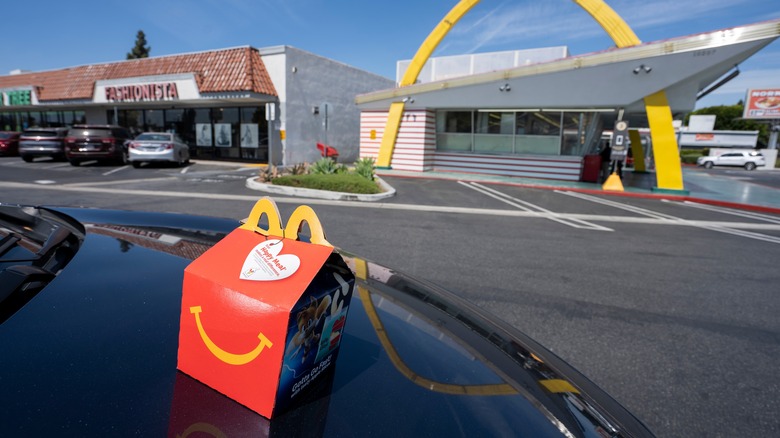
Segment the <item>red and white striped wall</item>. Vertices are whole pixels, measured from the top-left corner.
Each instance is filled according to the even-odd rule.
[[[524,177],[531,178],[576,181],[580,180],[582,165],[582,157],[543,155],[535,156],[485,155],[436,151],[435,112],[430,110],[404,111],[390,167],[397,170],[416,171],[424,172],[433,170]],[[378,157],[387,118],[387,111],[362,111],[361,116],[360,139],[360,158]]]
[[[394,151],[390,165],[393,169],[415,171],[428,171],[433,170],[433,159],[435,152],[435,115],[434,111],[417,110],[413,111],[405,111],[402,118],[397,137]],[[380,147],[387,119],[387,111],[362,111],[361,116],[360,143],[360,157],[378,157]]]

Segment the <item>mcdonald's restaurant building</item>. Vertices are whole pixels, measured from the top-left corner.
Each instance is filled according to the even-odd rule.
[[[18,131],[34,126],[47,127],[71,126],[75,124],[117,124],[137,133],[148,131],[175,132],[189,144],[193,158],[287,165],[316,161],[320,155],[315,144],[322,142],[337,148],[343,161],[358,159],[359,111],[354,101],[356,94],[392,87],[392,80],[288,46],[278,46],[259,49],[246,46],[234,48],[73,67],[43,72],[16,71],[0,78],[0,129]]]
[[[571,57],[565,47],[453,56],[428,59],[415,84],[358,95],[356,101],[361,110],[360,152],[362,157],[375,157],[379,166],[406,171],[449,171],[575,181],[584,180],[590,159],[602,150],[606,134],[620,121],[632,128],[649,128],[649,138],[631,143],[631,150],[637,144],[646,143],[639,153],[654,165],[660,187],[682,188],[680,161],[672,122],[694,109],[698,97],[710,91],[725,76],[732,77],[736,66],[780,36],[780,19],[741,27]],[[399,61],[396,77],[403,78],[410,61]],[[677,175],[680,180],[669,183]]]

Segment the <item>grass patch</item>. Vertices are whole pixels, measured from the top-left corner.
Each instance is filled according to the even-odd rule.
[[[376,194],[381,192],[377,184],[359,175],[348,173],[340,174],[322,174],[288,175],[282,176],[272,179],[273,185],[279,185],[302,188],[358,194]]]

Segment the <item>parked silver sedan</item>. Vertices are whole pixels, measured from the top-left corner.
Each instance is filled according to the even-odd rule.
[[[132,141],[128,144],[128,160],[136,168],[140,167],[142,163],[155,162],[173,162],[180,166],[188,163],[190,158],[188,145],[176,134],[157,132],[147,132],[139,135]]]

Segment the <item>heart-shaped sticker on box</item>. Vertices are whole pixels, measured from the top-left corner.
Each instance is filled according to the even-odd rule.
[[[280,254],[284,246],[283,240],[267,240],[255,246],[247,256],[242,267],[240,275],[240,279],[256,281],[271,281],[284,279],[294,274],[300,266],[300,259],[297,255],[291,254]]]

